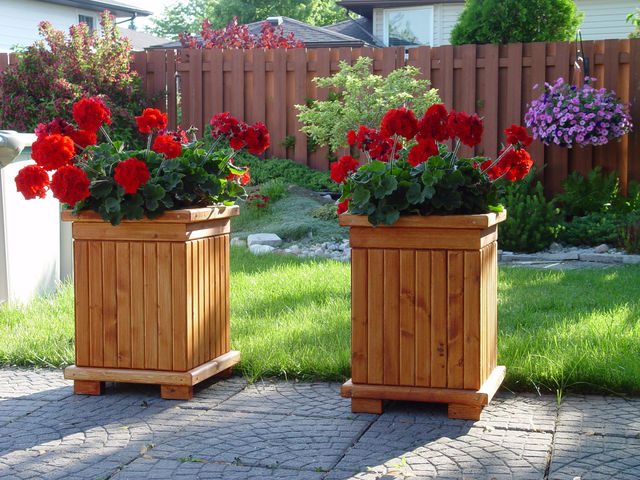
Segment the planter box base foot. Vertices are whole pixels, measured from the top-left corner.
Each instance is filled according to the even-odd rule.
[[[352,406],[352,412],[365,413],[382,413],[382,400],[391,400],[448,403],[448,417],[457,419],[478,420],[484,406],[488,405],[500,386],[505,376],[506,370],[504,366],[498,366],[492,372],[479,390],[409,386],[366,384],[353,383],[351,379],[344,383],[341,388],[341,396],[351,398]]]
[[[98,381],[78,380],[74,380],[74,394],[81,394],[98,396],[104,393],[105,386],[105,382]]]
[[[193,395],[193,386],[211,377],[228,378],[232,372],[232,366],[239,362],[241,357],[240,352],[236,351],[230,351],[186,372],[155,370],[116,368],[88,367],[68,366],[64,371],[64,378],[74,381],[74,394],[100,395],[104,393],[104,385],[105,381],[114,382],[156,384],[161,386],[161,397],[167,399],[190,400]]]

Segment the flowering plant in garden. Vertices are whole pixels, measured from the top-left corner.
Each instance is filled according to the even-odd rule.
[[[32,146],[32,157],[36,163],[20,169],[15,179],[17,188],[26,199],[43,198],[49,189],[59,201],[73,208],[73,213],[83,210],[92,210],[100,214],[104,220],[116,226],[123,219],[155,218],[166,210],[217,204],[231,205],[235,199],[245,193],[243,188],[250,180],[248,169],[235,167],[232,160],[237,151],[244,148],[250,153],[261,154],[269,145],[269,136],[265,126],[259,122],[251,126],[232,117],[226,112],[214,116],[211,121],[211,133],[216,139],[211,147],[205,150],[201,141],[196,140],[193,132],[167,131],[167,116],[158,109],[148,108],[135,118],[140,132],[147,135],[146,149],[126,150],[124,143],[110,138],[104,125],[111,125],[111,112],[98,97],[82,98],[73,105],[73,117],[77,126],[59,118],[36,128],[37,139]],[[221,138],[229,139],[230,149],[214,149]],[[98,144],[98,133],[107,140]]]
[[[584,87],[579,87],[566,83],[561,77],[552,85],[545,83],[544,91],[540,97],[532,102],[525,116],[526,125],[532,128],[534,138],[538,138],[546,145],[554,144],[570,148],[574,143],[580,146],[605,145],[610,140],[621,136],[631,131],[632,123],[628,105],[615,96],[615,92],[594,88],[592,84],[595,79],[586,76]]]
[[[338,214],[348,212],[367,216],[372,225],[395,223],[401,215],[462,214],[484,213],[503,210],[496,202],[501,179],[512,181],[523,178],[529,171],[533,163],[526,149],[532,141],[524,127],[515,125],[505,130],[508,146],[502,149],[495,161],[484,157],[458,158],[458,152],[461,144],[473,147],[480,143],[483,131],[482,122],[476,114],[470,115],[463,112],[448,111],[442,104],[431,105],[419,121],[409,108],[391,109],[383,116],[380,130],[360,126],[359,132],[349,131],[348,143],[366,153],[369,161],[363,165],[350,156],[344,156],[331,165],[331,178],[342,185],[342,195],[338,208]],[[442,142],[453,140],[453,150],[449,152]]]

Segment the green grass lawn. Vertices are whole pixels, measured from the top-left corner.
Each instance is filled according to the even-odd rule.
[[[507,366],[506,389],[551,392],[567,390],[640,394],[640,266],[564,271],[533,270],[514,267],[501,267],[499,275],[499,363]],[[350,338],[350,274],[348,264],[327,260],[308,260],[272,255],[254,257],[243,248],[231,248],[231,325],[232,347],[242,352],[243,360],[237,369],[249,378],[269,377],[341,380],[349,376]],[[57,296],[37,300],[21,308],[6,306],[0,307],[0,364],[17,365],[62,366],[73,362],[73,295],[70,285],[64,285]]]

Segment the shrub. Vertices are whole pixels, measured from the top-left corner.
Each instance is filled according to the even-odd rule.
[[[315,218],[323,220],[332,221],[338,221],[338,216],[335,203],[331,203],[327,204],[317,207],[316,209],[312,210],[311,215]]]
[[[253,184],[262,184],[269,181],[278,179],[287,184],[295,184],[316,191],[338,191],[338,185],[330,179],[330,175],[328,171],[318,171],[288,159],[279,159],[275,158],[262,160],[250,155],[243,155],[235,159],[234,164],[249,167]]]
[[[603,175],[601,167],[595,167],[586,177],[574,171],[561,183],[565,191],[556,195],[556,199],[560,203],[564,215],[568,217],[582,217],[590,213],[626,213],[633,209],[632,203],[624,198],[621,193],[617,174],[613,172],[607,175]],[[638,201],[638,188],[632,185],[630,191],[632,192],[631,200],[635,206]]]
[[[563,222],[561,231],[558,237],[559,241],[565,244],[581,246],[586,245],[596,246],[604,243],[614,245],[619,243],[619,235],[621,230],[631,219],[629,215],[596,212],[592,212],[582,216],[577,216],[568,221]]]
[[[575,4],[572,0],[466,0],[465,7],[451,33],[451,44],[458,45],[471,43],[480,44],[504,44],[514,42],[548,42],[572,40],[581,21],[583,14],[577,11]]]
[[[508,212],[507,220],[499,226],[499,245],[503,250],[522,252],[536,252],[546,248],[557,239],[560,228],[559,210],[555,208],[553,200],[549,202],[544,197],[542,184],[535,180],[535,172],[531,171],[523,180],[514,182],[506,185],[502,200]]]
[[[635,30],[628,35],[629,38],[640,38],[640,7],[634,12],[628,14],[626,18],[626,22],[631,24]]]
[[[301,130],[309,135],[313,141],[321,145],[328,145],[331,151],[347,145],[347,132],[362,125],[372,128],[379,128],[383,116],[389,109],[405,107],[414,111],[415,115],[421,117],[431,105],[440,102],[436,89],[430,89],[430,81],[418,79],[419,69],[409,66],[395,70],[385,77],[371,73],[373,59],[361,56],[352,67],[347,62],[340,62],[340,71],[332,76],[322,78],[318,77],[313,79],[317,86],[338,89],[340,93],[331,95],[327,101],[310,101],[308,105],[296,105],[300,122],[304,125]]]
[[[629,254],[636,254],[640,253],[640,217],[635,216],[629,219],[626,223],[619,228],[618,235],[618,246],[624,249]]]
[[[127,39],[120,37],[112,16],[104,11],[101,16],[101,30],[89,33],[86,23],[70,27],[68,40],[62,31],[57,31],[47,21],[39,23],[39,33],[45,38],[18,54],[18,62],[11,66],[0,75],[0,128],[31,132],[41,123],[47,123],[55,116],[71,122],[71,105],[84,96],[101,96],[113,113],[111,130],[116,138],[125,141],[128,147],[139,147],[141,138],[136,135],[134,116],[144,109],[147,99],[141,87],[140,77],[130,68],[130,45]]]
[[[264,195],[269,197],[272,201],[276,201],[286,196],[288,192],[287,190],[287,186],[281,178],[277,178],[268,181],[259,187],[260,193]]]

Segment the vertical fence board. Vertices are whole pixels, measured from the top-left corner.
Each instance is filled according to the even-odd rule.
[[[305,49],[299,48],[293,50],[294,74],[294,92],[293,99],[294,105],[303,105],[307,96],[307,67],[308,63]],[[307,151],[307,135],[299,130],[303,125],[297,120],[296,109],[293,107],[289,109],[293,116],[294,131],[290,133],[294,135],[295,141],[294,158],[296,162],[303,164],[308,164]]]
[[[499,118],[498,102],[494,100],[499,98],[500,93],[499,86],[499,45],[483,45],[485,65],[484,72],[485,81],[481,99],[482,99],[484,116],[483,123],[485,131],[483,135],[483,142],[482,147],[484,154],[495,159],[498,151],[497,146],[499,142],[499,128],[498,124]]]
[[[170,130],[176,130],[178,127],[177,123],[178,107],[178,84],[177,86],[178,79],[176,50],[166,50],[166,60],[167,96],[166,100],[167,104],[168,126]]]
[[[458,109],[467,112],[471,114],[477,111],[476,94],[477,72],[477,49],[476,45],[465,45],[460,48],[462,67],[458,74],[458,80],[456,83],[460,91],[461,100],[457,101]],[[460,154],[465,157],[474,157],[476,148],[471,148],[465,145],[461,145]]]
[[[532,90],[529,95],[531,99],[536,98],[540,93],[544,91],[544,87],[546,79],[546,43],[537,42],[531,44],[531,78]],[[544,163],[544,157],[545,151],[544,144],[539,140],[535,140],[528,149],[532,158],[534,167],[538,170],[538,177],[542,178],[543,173],[542,170]],[[534,90],[533,89],[537,84],[538,88]]]
[[[164,50],[150,50],[148,53],[148,57],[151,61],[152,69],[150,77],[151,89],[152,95],[157,96],[157,100],[154,103],[154,107],[166,111],[167,108],[166,101],[167,71],[166,60],[166,54]]]
[[[628,171],[628,179],[636,182],[640,181],[640,42],[635,40],[630,42],[629,65],[629,72],[628,76],[629,90],[630,112],[633,119],[635,127],[629,135],[628,156],[629,154]]]
[[[246,119],[246,114],[244,106],[245,86],[245,52],[239,49],[235,49],[231,51],[231,96],[230,111],[231,115],[241,119]]]
[[[384,339],[384,384],[389,385],[399,385],[400,343],[399,332],[400,328],[399,321],[399,291],[400,287],[399,283],[400,273],[399,250],[384,250],[384,276],[383,285],[384,307],[384,319],[383,323],[384,331],[383,335]]]
[[[440,62],[441,78],[442,84],[438,86],[440,97],[441,99],[448,109],[457,108],[454,98],[454,47],[449,45],[438,47],[440,55]]]

